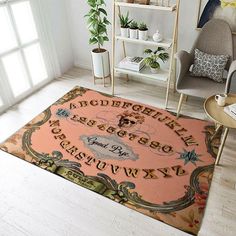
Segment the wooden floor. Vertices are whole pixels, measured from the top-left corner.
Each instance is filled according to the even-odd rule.
[[[189,235],[167,225],[122,206],[90,191],[76,185],[3,152],[0,152],[0,235],[13,236],[29,235],[66,236],[114,236],[118,235],[131,236],[182,236]],[[236,236],[236,144],[235,146],[236,132],[231,130],[228,137],[221,161],[221,166],[216,167],[204,220],[199,235],[202,236]],[[72,88],[77,85],[109,93],[111,92],[111,88],[104,88],[101,84],[94,86],[90,71],[74,68],[66,74],[64,78],[57,79],[19,104],[13,107],[0,116],[0,141],[3,141]],[[151,84],[144,84],[132,81],[116,80],[116,95],[125,98],[163,108],[165,89]],[[198,118],[207,119],[202,107],[204,101],[191,98],[183,105],[182,113]],[[169,109],[175,111],[178,99],[178,94],[171,94],[170,98]]]

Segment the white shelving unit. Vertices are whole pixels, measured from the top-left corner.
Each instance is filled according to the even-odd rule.
[[[172,45],[172,40],[170,39],[165,39],[161,42],[157,43],[158,42],[153,41],[151,37],[148,37],[148,40],[144,40],[134,39],[123,37],[119,35],[115,36],[115,39],[136,44],[140,44],[150,46],[160,46],[166,48],[170,48]]]
[[[132,3],[127,3],[119,1],[115,1],[115,5],[117,6],[124,7],[129,7],[143,9],[149,9],[166,11],[170,11],[172,12],[176,10],[176,4],[175,4],[171,6],[166,7],[166,6],[149,5],[137,4],[134,3],[130,4]]]
[[[117,0],[113,0],[113,5],[112,38],[112,94],[114,94],[114,85],[115,73],[120,73],[124,74],[129,75],[161,81],[166,83],[167,88],[166,93],[166,101],[165,106],[167,109],[169,94],[170,86],[172,78],[175,82],[176,67],[176,63],[174,57],[174,53],[175,55],[177,49],[178,27],[179,4],[179,0],[176,0],[176,4],[169,6],[144,5],[140,4],[122,2]],[[159,11],[170,12],[175,14],[175,20],[173,28],[173,37],[170,39],[165,39],[158,43],[152,40],[150,36],[147,41],[143,40],[121,37],[116,31],[116,21],[121,11],[121,8],[135,8],[141,11],[147,9],[155,11]],[[117,67],[115,59],[116,57],[116,45],[119,40],[122,44],[124,57],[126,57],[126,43],[139,44],[150,46],[163,47],[170,50],[170,64],[169,69],[162,69],[156,74],[151,73],[150,69],[146,68],[138,72],[133,71]]]
[[[143,78],[147,78],[155,80],[159,80],[165,82],[169,81],[168,80],[169,71],[168,70],[160,69],[158,74],[152,74],[149,68],[145,68],[143,69],[139,72],[134,71],[117,67],[115,67],[114,70],[118,73],[122,73],[134,76],[142,77]]]

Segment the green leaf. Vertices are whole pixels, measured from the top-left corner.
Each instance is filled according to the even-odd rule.
[[[90,30],[88,31],[92,34],[96,34],[96,31],[94,30]]]
[[[157,51],[165,51],[165,48],[161,47],[158,47]]]
[[[107,16],[107,13],[105,9],[101,8],[98,9],[98,10],[103,13],[103,14]]]
[[[146,31],[144,30],[148,30],[147,25],[145,23],[141,22],[139,25],[139,30]]]
[[[98,43],[98,40],[95,38],[90,38],[89,40],[89,44],[94,44]]]
[[[109,38],[106,36],[104,36],[103,39],[105,41],[109,41]]]
[[[159,56],[160,59],[164,62],[168,60],[169,58],[169,54],[167,53],[160,53]]]
[[[99,36],[98,39],[99,42],[103,47],[104,41],[103,37]]]
[[[105,33],[106,31],[106,27],[105,27],[101,25],[99,25],[98,28],[97,32],[99,33],[97,34],[101,34],[101,35]]]
[[[105,16],[103,19],[103,23],[107,25],[111,24]]]
[[[148,57],[144,59],[145,64],[149,66],[151,66],[149,65],[153,63],[153,62],[152,58]]]
[[[122,28],[128,28],[129,26],[129,24],[134,20],[130,20],[129,17],[129,12],[127,12],[126,15],[123,15],[119,14],[120,24]]]
[[[87,0],[88,5],[92,7],[96,7],[96,0]]]
[[[144,53],[147,54],[151,54],[153,51],[150,49],[145,49]]]
[[[88,18],[87,23],[90,24],[94,22],[94,19],[92,18]]]

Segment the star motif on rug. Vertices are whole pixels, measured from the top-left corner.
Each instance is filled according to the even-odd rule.
[[[198,155],[195,151],[195,149],[191,150],[193,151],[188,151],[184,149],[183,148],[184,152],[178,154],[180,154],[180,157],[176,159],[179,159],[184,160],[184,165],[188,164],[190,162],[195,165],[196,165],[197,160],[198,161],[202,162],[203,161],[198,158],[202,155]]]
[[[60,118],[68,118],[70,115],[70,111],[67,109],[58,109],[56,113],[56,116]]]

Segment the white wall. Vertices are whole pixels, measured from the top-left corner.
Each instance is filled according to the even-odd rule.
[[[68,0],[67,2],[68,12],[70,24],[70,29],[72,37],[72,44],[74,55],[75,65],[80,66],[86,68],[91,68],[91,64],[90,51],[94,46],[88,44],[89,35],[84,15],[88,12],[89,8],[87,5],[86,0]],[[181,0],[180,9],[179,28],[179,32],[178,49],[190,50],[199,32],[196,28],[199,2],[198,0],[191,1],[189,0]],[[171,31],[173,20],[173,15],[170,13],[165,13],[157,11],[142,10],[142,11],[135,9],[129,9],[130,16],[136,20],[146,22],[150,27],[149,32],[151,36],[157,28],[163,33],[164,37],[168,38],[172,37],[172,31]],[[128,54],[133,55],[142,53],[143,49],[140,45],[138,48],[131,45],[128,50]],[[112,0],[106,0],[108,16],[111,22],[112,6]],[[111,51],[111,40],[109,42],[105,44],[105,48]],[[111,39],[111,27],[108,28],[109,34],[109,38]],[[236,92],[236,78],[234,87]],[[120,55],[123,50],[118,50]],[[236,44],[236,36],[235,38],[235,46]],[[236,54],[236,46],[235,48],[235,56]],[[122,12],[126,13],[126,10]]]
[[[61,73],[64,73],[74,65],[74,57],[72,48],[72,44],[69,26],[68,21],[67,9],[66,2],[69,0],[43,0],[42,3],[44,5],[45,13],[47,24],[49,28],[48,30],[51,32],[52,39],[54,44],[60,67]]]

